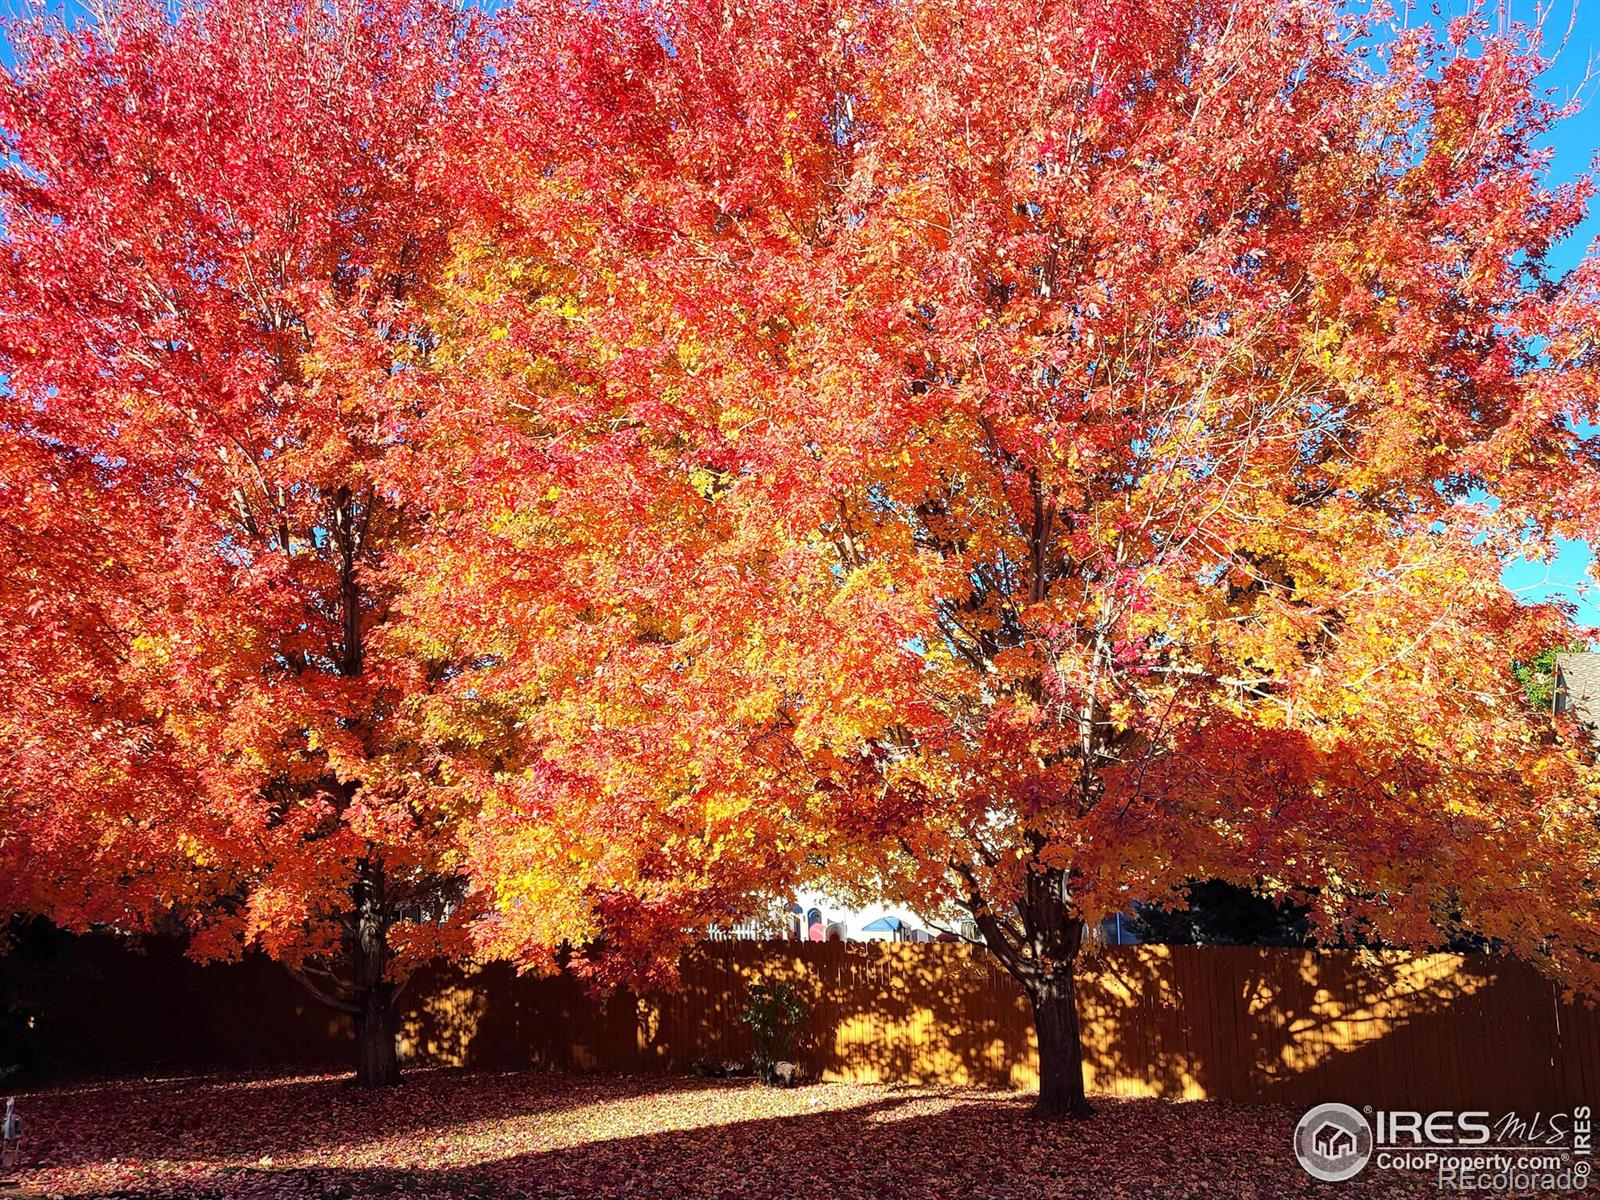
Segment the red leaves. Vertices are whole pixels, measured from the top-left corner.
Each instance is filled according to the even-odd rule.
[[[1291,1139],[1298,1113],[1286,1109],[1102,1098],[1090,1123],[1036,1121],[1021,1098],[967,1090],[824,1084],[777,1090],[735,1081],[526,1074],[479,1075],[429,1071],[389,1093],[359,1096],[332,1079],[313,1077],[211,1077],[123,1082],[24,1096],[19,1103],[30,1124],[22,1186],[50,1195],[332,1198],[384,1194],[440,1198],[522,1195],[557,1200],[639,1200],[682,1197],[955,1200],[1039,1196],[1067,1200],[1264,1200],[1324,1194],[1294,1161]],[[1436,1196],[1430,1179],[1372,1168],[1339,1190],[1357,1200]]]
[[[80,36],[43,20],[22,29],[22,68],[0,88],[0,123],[19,168],[0,179],[9,254],[0,267],[0,510],[0,732],[17,811],[0,846],[14,903],[129,924],[177,908],[208,938],[249,937],[291,960],[342,940],[358,861],[381,879],[385,930],[405,912],[453,913],[448,929],[394,939],[413,954],[456,949],[474,917],[484,950],[543,964],[561,942],[606,941],[623,972],[658,973],[687,932],[819,873],[935,908],[976,886],[1002,911],[1037,870],[1062,871],[1079,916],[1166,894],[1194,872],[1319,887],[1329,910],[1383,896],[1406,939],[1459,909],[1523,949],[1593,959],[1594,778],[1517,704],[1508,662],[1561,623],[1513,605],[1496,582],[1500,553],[1582,524],[1600,472],[1571,429],[1596,413],[1594,268],[1554,281],[1543,256],[1581,214],[1589,185],[1547,189],[1533,148],[1557,115],[1537,92],[1532,48],[1473,26],[1382,37],[1328,5],[1124,0],[1012,11],[973,3],[521,4],[487,24],[434,0],[303,7],[221,0],[179,14],[140,0]]]
[[[369,853],[388,863],[400,904],[435,890],[453,833],[427,805],[437,772],[406,703],[427,668],[383,650],[379,633],[401,587],[393,564],[411,534],[393,498],[392,456],[404,462],[439,383],[426,362],[427,321],[415,301],[442,271],[445,226],[435,175],[448,98],[480,65],[470,17],[433,0],[300,7],[236,0],[182,10],[131,0],[77,33],[44,16],[16,27],[20,67],[0,87],[12,171],[2,185],[7,241],[0,334],[8,383],[0,407],[6,471],[0,738],[6,775],[18,789],[0,846],[12,907],[42,908],[69,925],[109,920],[131,929],[175,911],[203,932],[196,950],[217,954],[242,937],[292,961],[336,943],[355,859]]]

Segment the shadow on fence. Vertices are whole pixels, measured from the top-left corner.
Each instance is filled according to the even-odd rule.
[[[1324,952],[1283,949],[1142,946],[1107,948],[1086,960],[1081,1000],[1092,1089],[1117,1095],[1308,1103],[1334,1099],[1404,1108],[1549,1109],[1600,1098],[1600,1020],[1594,1010],[1562,1002],[1552,984],[1516,961],[1472,955]],[[572,977],[522,978],[503,965],[426,970],[409,987],[401,1050],[409,1061],[458,1066],[673,1071],[748,1057],[749,1039],[740,1017],[749,985],[789,980],[812,1006],[802,1055],[811,1070],[825,1078],[1026,1088],[1038,1081],[1026,999],[980,949],[954,945],[724,942],[704,945],[685,956],[680,989],[660,996],[591,998]],[[44,1008],[38,1035],[57,1068],[95,1071],[176,1063],[230,1066],[269,1062],[342,1067],[350,1060],[349,1021],[319,1008],[276,967],[260,958],[229,966],[196,967],[170,942],[135,953],[110,938],[80,939],[78,983]]]

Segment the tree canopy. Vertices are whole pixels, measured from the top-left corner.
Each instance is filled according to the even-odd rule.
[[[526,6],[509,26],[501,119],[484,155],[495,253],[560,281],[500,290],[481,356],[534,422],[520,432],[591,456],[562,488],[516,500],[517,530],[500,527],[506,564],[557,560],[577,606],[551,610],[537,588],[519,593],[586,649],[522,699],[560,783],[533,773],[474,832],[506,946],[548,941],[530,862],[562,863],[601,927],[610,911],[786,883],[818,869],[910,901],[969,907],[992,951],[1039,997],[1069,977],[1083,921],[1213,878],[1255,884],[1307,905],[1322,930],[1418,946],[1447,939],[1461,922],[1577,982],[1594,977],[1597,856],[1593,775],[1526,701],[1508,664],[1572,636],[1566,612],[1517,604],[1497,579],[1504,557],[1589,531],[1595,493],[1596,304],[1594,259],[1561,278],[1545,262],[1585,212],[1590,183],[1550,184],[1538,139],[1562,114],[1541,92],[1530,31],[1497,32],[1480,16],[1396,32],[1322,4],[1117,2],[1112,4]],[[595,544],[576,550],[564,527],[594,520]],[[506,590],[486,579],[485,613]]]
[[[449,672],[390,632],[409,585],[405,557],[428,537],[428,484],[415,456],[450,420],[425,310],[452,241],[439,172],[460,96],[481,85],[481,34],[460,8],[430,0],[324,6],[236,0],[180,8],[132,0],[77,30],[44,16],[12,29],[19,64],[0,87],[8,166],[0,180],[5,239],[0,268],[0,433],[4,625],[0,695],[6,814],[0,856],[8,906],[46,910],[67,924],[182,922],[200,954],[227,956],[257,946],[286,961],[319,996],[365,1021],[402,974],[407,935],[427,953],[449,940],[437,917],[459,899],[458,805],[440,749],[419,720],[418,701]],[[365,1065],[376,1078],[393,1072],[392,1032],[387,1060]]]
[[[1594,531],[1600,259],[1558,274],[1548,256],[1584,216],[1592,182],[1552,183],[1540,139],[1566,113],[1540,90],[1537,32],[1468,16],[1409,28],[1318,0],[1045,0],[524,2],[487,21],[411,0],[286,9],[212,0],[168,20],[142,5],[81,36],[35,25],[0,111],[15,166],[5,178],[4,430],[9,781],[22,821],[5,843],[84,920],[115,914],[106,880],[135,876],[139,909],[179,902],[202,930],[242,934],[298,962],[379,887],[392,902],[427,880],[463,887],[478,950],[545,967],[563,945],[602,978],[661,979],[696,926],[818,877],[919,904],[964,907],[1039,1014],[1047,1108],[1081,1109],[1071,980],[1084,923],[1214,878],[1306,906],[1318,931],[1420,947],[1471,931],[1588,987],[1600,961],[1595,770],[1575,746],[1556,743],[1510,667],[1574,638],[1569,611],[1520,604],[1498,582],[1503,560]]]

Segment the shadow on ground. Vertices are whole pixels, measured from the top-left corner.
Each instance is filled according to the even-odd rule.
[[[33,1192],[66,1196],[355,1197],[529,1197],[595,1200],[859,1200],[1190,1198],[1257,1200],[1316,1195],[1358,1200],[1439,1194],[1430,1182],[1375,1172],[1341,1185],[1317,1185],[1299,1169],[1288,1146],[1297,1112],[1286,1107],[1106,1098],[1090,1122],[1048,1122],[1032,1118],[1027,1097],[961,1089],[827,1084],[775,1091],[740,1081],[627,1076],[425,1072],[394,1092],[367,1098],[326,1077],[126,1082],[28,1097],[41,1157],[21,1178]]]

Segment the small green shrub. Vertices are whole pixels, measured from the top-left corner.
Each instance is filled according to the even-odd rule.
[[[778,1062],[793,1060],[799,1035],[809,1014],[809,1005],[788,982],[771,985],[752,985],[741,1020],[751,1029],[753,1046],[752,1065],[759,1076],[770,1083],[776,1079],[775,1067]]]

